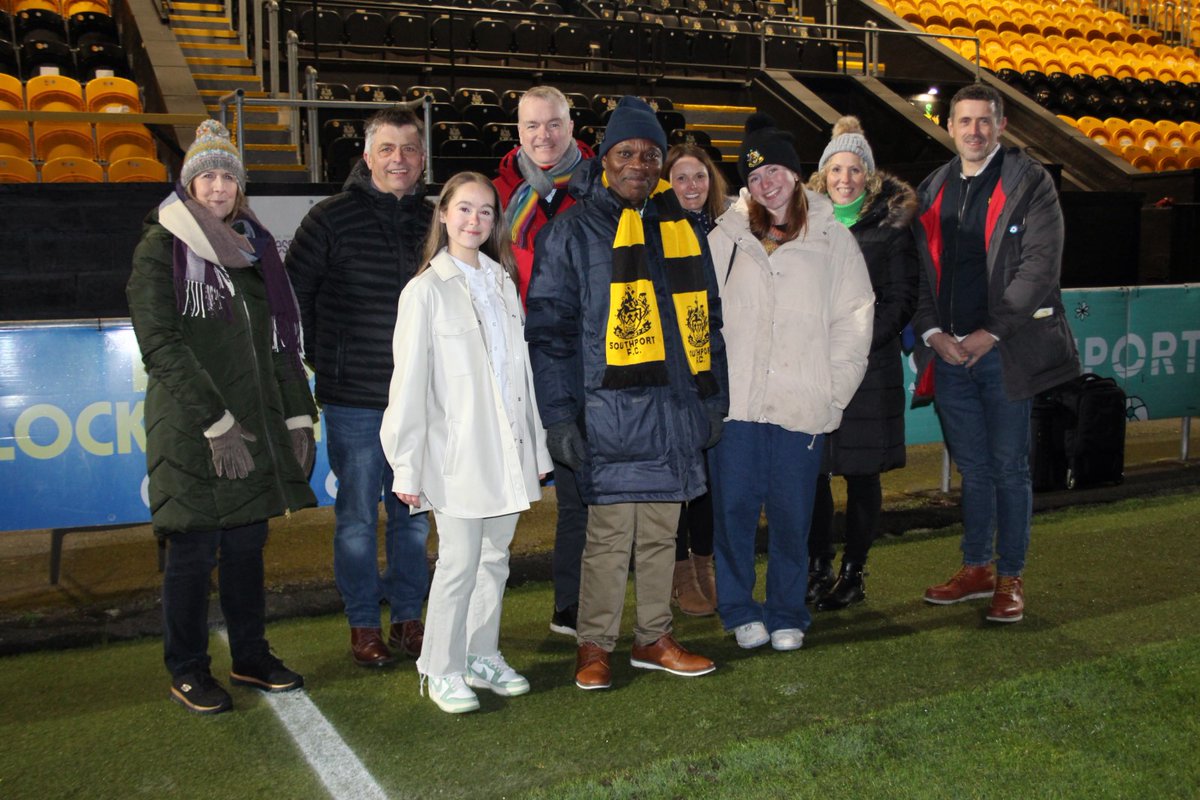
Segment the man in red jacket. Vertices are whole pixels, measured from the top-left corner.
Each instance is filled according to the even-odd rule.
[[[525,92],[518,105],[518,127],[520,146],[502,158],[494,184],[504,207],[505,221],[511,229],[518,270],[518,288],[524,304],[532,268],[536,236],[545,224],[558,213],[572,206],[574,201],[566,189],[572,175],[583,161],[595,155],[589,146],[573,139],[573,122],[569,114],[569,103],[561,91],[551,86],[537,86]],[[553,566],[555,590],[555,608],[550,625],[551,632],[575,637],[581,560],[585,539],[588,513],[580,498],[574,473],[565,465],[555,462],[554,477],[558,510]]]

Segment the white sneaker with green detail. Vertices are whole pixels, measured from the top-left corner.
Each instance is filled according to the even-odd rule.
[[[466,681],[472,688],[487,689],[500,696],[515,696],[524,694],[530,691],[530,685],[527,679],[515,671],[505,660],[498,651],[495,655],[479,656],[468,655]]]

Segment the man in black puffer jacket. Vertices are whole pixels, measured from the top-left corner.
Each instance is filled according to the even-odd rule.
[[[334,571],[350,625],[353,660],[364,666],[383,666],[393,659],[388,644],[415,658],[420,652],[423,635],[421,611],[429,580],[426,556],[427,514],[411,516],[391,492],[392,475],[380,443],[379,432],[393,368],[392,344],[399,294],[415,272],[432,213],[421,192],[425,154],[420,123],[411,110],[387,108],[367,121],[364,160],[353,169],[341,192],[314,206],[303,220],[287,255],[286,264],[300,307],[306,357],[316,374],[316,398],[323,408],[330,466],[338,481],[335,506]],[[376,526],[381,493],[387,510],[387,570],[380,576],[377,564]],[[388,601],[391,623],[387,645],[383,642],[379,608],[381,598]]]

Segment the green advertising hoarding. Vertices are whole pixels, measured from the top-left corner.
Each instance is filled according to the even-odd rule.
[[[1200,416],[1200,286],[1177,285],[1156,287],[1128,287],[1064,290],[1063,300],[1084,371],[1115,379],[1127,394],[1127,414],[1130,421]],[[906,443],[917,444],[941,441],[940,427],[932,405],[906,412]],[[906,384],[911,398],[915,378],[913,358],[905,357]]]

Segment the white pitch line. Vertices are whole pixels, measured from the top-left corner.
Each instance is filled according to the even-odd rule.
[[[287,730],[305,758],[334,800],[389,800],[386,793],[304,691],[304,689],[281,693],[262,693],[265,701]],[[228,645],[227,632],[221,628],[220,637]]]

